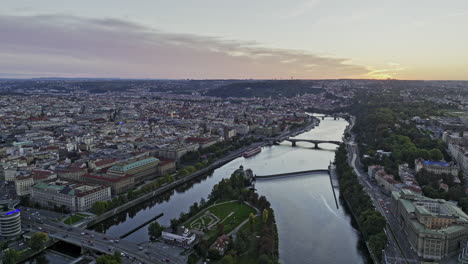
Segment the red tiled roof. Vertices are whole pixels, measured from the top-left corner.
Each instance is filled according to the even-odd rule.
[[[98,161],[95,162],[95,166],[97,167],[107,164],[112,163],[116,161],[116,159],[112,159],[112,158],[110,159],[106,159]]]

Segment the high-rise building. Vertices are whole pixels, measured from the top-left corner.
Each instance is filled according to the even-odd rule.
[[[0,236],[5,237],[10,237],[17,236],[21,234],[21,218],[19,209],[16,209],[12,210],[0,212]]]

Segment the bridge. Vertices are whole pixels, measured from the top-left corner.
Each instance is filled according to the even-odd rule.
[[[329,170],[327,169],[318,169],[316,170],[312,170],[300,171],[285,173],[276,174],[268,175],[254,175],[254,180],[269,179],[273,178],[286,177],[300,176],[305,175],[317,174],[329,173]]]
[[[298,142],[307,142],[312,143],[314,144],[314,148],[316,149],[320,148],[317,146],[322,143],[326,143],[338,145],[339,146],[343,142],[331,140],[320,140],[306,139],[302,139],[288,138],[283,140],[291,142],[293,147],[297,145],[295,144]]]
[[[313,115],[313,117],[320,118],[323,120],[327,117],[333,117],[335,121],[336,120],[340,118],[348,119],[349,118],[349,114],[343,113],[335,113],[331,114],[325,114]]]
[[[128,257],[128,260],[135,260],[141,263],[165,263],[164,259],[170,259],[170,263],[186,263],[185,257],[172,254],[150,243],[144,245],[135,243],[127,240],[119,240],[115,237],[94,231],[80,228],[67,226],[62,224],[49,221],[45,221],[44,224],[35,225],[30,228],[34,231],[47,232],[49,237],[61,241],[80,247],[83,255],[87,251],[98,252],[105,254],[112,254],[116,251],[123,253]],[[126,262],[127,259],[123,258]]]

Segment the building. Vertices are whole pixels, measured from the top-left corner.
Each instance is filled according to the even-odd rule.
[[[432,173],[440,175],[441,174],[450,174],[454,176],[458,176],[458,167],[451,162],[450,163],[446,162],[436,161],[428,161],[420,159],[416,159],[415,162],[415,171],[418,172],[422,169],[424,169],[429,172]]]
[[[136,184],[145,180],[145,179],[157,176],[157,167],[160,161],[159,159],[152,157],[142,159],[130,161],[125,163],[118,164],[111,167],[107,170],[107,174],[111,177],[123,177],[126,175],[132,175]]]
[[[459,208],[455,204],[439,199],[433,199],[419,195],[407,189],[403,189],[398,192],[392,192],[392,198],[391,203],[392,210],[398,221],[402,230],[407,236],[410,243],[416,251],[419,257],[425,260],[440,260],[445,257],[449,256],[453,256],[459,253],[464,241],[468,240],[468,216]]]
[[[219,139],[215,138],[205,138],[193,137],[189,137],[184,140],[188,143],[197,144],[198,144],[200,149],[204,149],[213,145],[217,143]]]
[[[391,193],[394,189],[394,187],[395,185],[401,183],[395,180],[393,175],[388,174],[383,170],[379,170],[375,175],[375,179],[378,185],[382,186],[388,193]]]
[[[4,237],[8,237],[19,236],[21,233],[21,217],[19,209],[13,209],[15,210],[4,211],[0,212],[0,236]]]
[[[230,240],[228,236],[224,234],[220,236],[219,236],[215,242],[213,246],[214,249],[218,251],[221,256],[223,256],[230,242]]]
[[[175,234],[163,231],[161,237],[161,238],[167,242],[173,243],[182,247],[187,248],[193,246],[196,239],[196,235],[189,232],[188,229],[184,229],[184,231],[182,235]]]
[[[34,179],[32,175],[27,175],[23,176],[20,176],[16,177],[15,182],[14,180],[16,193],[18,196],[22,196],[29,195],[31,192],[31,188],[34,184]]]
[[[106,201],[111,199],[111,188],[106,186],[98,185],[91,185],[82,183],[59,180],[53,180],[49,181],[39,182],[33,185],[31,195],[33,201],[44,207],[51,208],[65,208],[70,211],[84,211],[89,210],[96,201]]]
[[[81,181],[83,175],[87,174],[88,171],[86,167],[66,167],[64,168],[57,168],[56,170],[58,177],[64,179],[77,181]]]
[[[130,190],[135,186],[134,182],[134,178],[132,175],[126,174],[122,176],[113,176],[106,174],[94,175],[96,174],[87,174],[82,176],[85,182],[88,183],[98,184],[110,187],[113,195],[124,193]]]
[[[460,168],[463,171],[465,179],[468,175],[468,146],[461,145],[449,143],[448,146],[448,151],[454,160],[459,164]]]
[[[458,260],[458,264],[468,264],[468,242],[465,242],[463,245],[463,247],[461,253],[459,255]]]
[[[156,155],[156,156],[168,159],[178,160],[184,155],[188,152],[192,151],[196,151],[200,148],[198,144],[183,144],[185,145],[181,145],[169,146],[163,147],[157,150]]]
[[[376,165],[370,165],[372,166],[368,166],[368,175],[371,179],[375,179],[375,175],[378,171],[383,170],[384,170],[384,166]]]
[[[32,170],[30,175],[25,175],[17,176],[15,179],[15,186],[16,194],[19,196],[31,195],[31,189],[35,182],[36,183],[42,181],[50,180],[58,178],[57,177],[57,176],[54,172],[47,170]]]
[[[167,174],[172,173],[176,171],[176,162],[173,160],[164,160],[160,162],[157,167],[157,175],[159,176],[163,176]]]
[[[55,179],[57,178],[57,174],[56,174],[52,171],[46,170],[42,170],[36,169],[31,171],[31,175],[33,178],[35,182],[49,180]]]

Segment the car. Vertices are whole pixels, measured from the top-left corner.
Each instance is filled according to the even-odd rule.
[[[85,235],[85,233],[83,232],[81,232],[81,235]]]
[[[92,235],[90,236],[93,238],[96,236]]]
[[[42,230],[42,227],[38,227],[39,230]]]
[[[385,211],[388,215],[389,211],[388,210]]]
[[[143,250],[143,247],[138,247],[139,250]]]
[[[67,231],[72,231],[72,228],[68,228]]]
[[[109,238],[105,237],[102,239],[106,240]]]
[[[121,252],[121,256],[125,256],[126,255],[125,252]]]
[[[109,240],[109,242],[114,243],[114,240]]]

